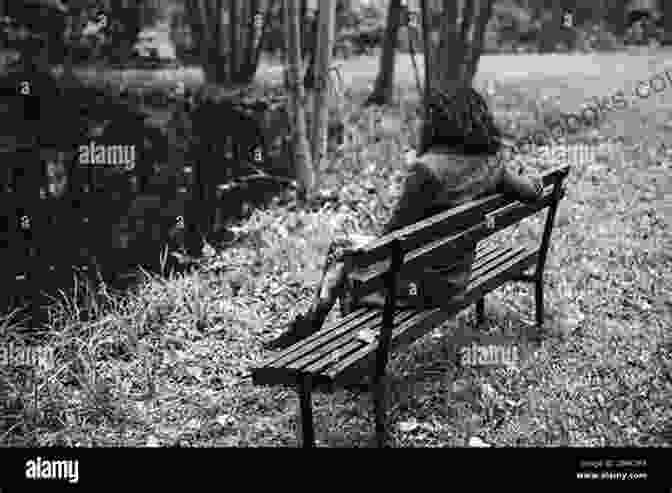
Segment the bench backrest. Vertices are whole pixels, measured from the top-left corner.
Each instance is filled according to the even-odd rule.
[[[345,262],[350,264],[351,296],[358,299],[387,287],[390,272],[397,274],[414,271],[427,264],[427,257],[440,252],[442,258],[458,258],[464,249],[546,208],[556,206],[563,193],[562,184],[569,171],[569,165],[551,169],[542,175],[544,190],[542,199],[534,204],[526,204],[502,194],[496,194],[464,204],[384,236],[346,256]],[[540,254],[545,258],[546,252],[555,214],[549,214],[542,242]],[[396,256],[398,265],[393,265]]]
[[[475,201],[436,215],[387,235],[345,256],[346,267],[350,273],[351,289],[350,297],[358,299],[386,287],[382,326],[376,353],[375,379],[379,380],[385,374],[393,328],[394,315],[397,305],[397,284],[399,275],[425,265],[427,257],[440,251],[442,258],[459,258],[461,252],[482,240],[544,209],[549,208],[540,248],[538,266],[543,269],[545,262],[558,204],[564,193],[563,182],[569,172],[569,166],[565,165],[548,171],[542,175],[544,190],[542,199],[533,204],[524,204],[508,196],[497,194]]]

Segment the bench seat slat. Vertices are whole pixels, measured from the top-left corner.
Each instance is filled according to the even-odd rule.
[[[274,355],[268,364],[272,362],[277,362],[280,366],[285,362],[291,361],[296,358],[295,353],[300,350],[304,349],[311,350],[321,343],[323,343],[322,338],[332,333],[335,329],[344,332],[351,329],[356,326],[366,322],[366,320],[375,317],[377,314],[365,309],[360,309],[354,311],[347,316],[339,320],[334,324],[327,324],[319,331]]]
[[[521,248],[512,252],[497,259],[497,262],[488,262],[483,265],[477,270],[473,271],[471,280],[464,294],[458,298],[450,299],[446,305],[439,308],[445,312],[446,318],[440,321],[432,319],[432,323],[441,323],[452,316],[458,311],[472,303],[474,301],[464,304],[465,301],[473,299],[473,292],[478,288],[480,284],[496,273],[503,266],[509,266],[507,272],[523,259],[535,254],[526,248]],[[322,365],[313,365],[307,369],[310,373],[319,372],[323,372],[326,368]],[[395,333],[404,330],[395,323],[395,331],[393,331],[393,341],[392,346],[394,349],[394,343]],[[350,347],[347,346],[340,349],[344,352],[350,353],[354,346]],[[372,351],[377,347],[377,341],[370,346]],[[428,308],[420,312],[431,312],[434,308]],[[418,328],[418,332],[421,336],[423,328]],[[412,326],[418,325],[416,324],[409,324]],[[427,321],[423,320],[422,325]]]
[[[538,252],[530,252],[526,251],[489,274],[489,276],[472,281],[465,296],[457,299],[448,306],[421,312],[422,316],[417,324],[409,323],[396,327],[393,333],[390,350],[394,351],[397,347],[408,345],[452,316],[458,311],[472,304],[486,292],[489,292],[505,282],[509,278],[511,269],[523,271],[536,261]],[[341,361],[338,365],[332,366],[327,374],[327,378],[338,384],[354,383],[364,369],[368,368],[375,360],[375,350],[377,346],[377,340]]]
[[[474,266],[476,266],[478,262],[492,255],[495,255],[500,252],[502,247],[493,243],[487,242],[480,242],[477,246],[474,262]],[[433,263],[428,265],[429,270],[442,271],[448,272],[454,269],[459,265],[461,265],[463,259],[457,262],[452,262],[441,264],[437,257]]]
[[[375,358],[376,341],[368,343],[356,338],[361,329],[379,329],[382,323],[382,310],[375,308],[360,308],[336,324],[332,324],[289,348],[259,367],[252,370],[254,384],[291,384],[307,374],[313,379],[314,385],[330,385],[334,383],[354,382],[363,368],[368,366]],[[410,308],[398,310],[395,314],[395,326],[391,343],[392,349],[411,342],[454,315],[458,311],[474,302],[485,292],[489,292],[510,277],[512,270],[523,272],[536,260],[539,251],[525,247],[515,248],[486,246],[480,249],[472,271],[472,278],[464,295],[447,303],[445,307],[420,310]]]
[[[271,368],[287,368],[289,374],[298,374],[301,370],[314,371],[308,367],[311,363],[319,361],[325,356],[331,361],[336,363],[346,357],[349,353],[362,347],[365,343],[357,339],[357,333],[361,330],[368,330],[379,328],[382,321],[382,314],[378,311],[378,316],[364,320],[359,324],[351,324],[348,330],[340,330],[334,334],[334,329],[342,328],[341,324],[333,325],[329,340],[323,335],[320,339],[321,345],[315,344],[303,344],[302,348],[274,361],[267,366]],[[499,259],[500,262],[515,254],[513,248],[509,247],[500,248],[493,244],[479,250],[480,255],[474,264],[474,274],[478,276],[480,271]],[[395,325],[399,325],[412,315],[411,309],[403,312],[398,311],[395,317]]]
[[[358,332],[363,329],[369,329],[382,321],[382,312],[375,313],[371,311],[369,305],[368,309],[355,311],[337,322],[328,326],[278,354],[269,362],[261,367],[276,368],[288,365],[293,361],[298,360],[307,354],[311,354],[320,346],[336,347],[331,343],[349,332]],[[504,254],[509,249],[503,249],[495,245],[484,245],[479,245],[473,269],[478,269],[484,262],[494,256]]]
[[[337,365],[333,365],[325,375],[326,379],[340,386],[346,386],[362,382],[362,370],[370,368],[375,362],[375,357],[378,341],[375,342],[365,345],[357,351],[351,354]],[[433,308],[427,310],[415,311],[414,316],[404,324],[393,329],[390,352],[394,350],[399,344],[396,340],[403,334],[410,334],[411,330],[416,331],[411,339],[415,340],[434,328],[438,327],[454,315],[440,308]]]
[[[368,327],[376,315],[369,310],[359,310],[350,314],[333,324],[327,326],[318,332],[306,338],[299,342],[301,347],[297,349],[296,344],[276,355],[272,360],[274,366],[282,366],[290,361],[299,357],[307,352],[316,349],[317,345],[311,343],[318,341],[322,344],[328,342],[323,338],[328,334],[334,334],[334,329],[342,328],[335,335],[339,336],[345,333],[349,330],[357,329],[357,331]],[[493,244],[481,244],[478,248],[476,258],[474,262],[474,270],[478,269],[483,263],[492,257],[502,255],[508,252],[511,248],[503,247]],[[382,312],[377,314],[379,321],[382,317]],[[363,314],[366,314],[366,319],[361,318]],[[357,323],[351,323],[356,319]],[[455,268],[457,264],[450,267]]]
[[[348,355],[352,354],[369,344],[358,339],[354,338],[354,334],[350,334],[350,341],[345,344],[341,344],[337,354],[329,354],[326,359],[320,358],[311,358],[315,362],[308,367],[302,369],[307,373],[311,374],[328,372],[330,366],[337,364],[340,360],[347,359]],[[503,248],[499,256],[492,255],[482,261],[479,267],[472,272],[472,285],[474,280],[480,279],[484,277],[499,266],[519,257],[529,251],[524,248],[514,249]],[[409,322],[410,319],[419,312],[429,313],[432,309],[419,310],[412,308],[407,308],[405,314],[397,314],[394,324],[397,328],[408,321],[412,326],[428,322],[424,320],[420,321]],[[438,322],[433,317],[429,322],[431,323],[440,323],[454,315],[452,304],[449,309],[445,312],[446,318]],[[381,320],[377,319],[376,333],[379,333],[381,326]]]
[[[362,330],[373,330],[377,332],[382,324],[382,317],[375,319],[375,323],[370,323],[356,330],[342,336],[337,340],[326,346],[321,347],[319,351],[304,357],[288,365],[291,370],[304,371],[310,373],[314,372],[313,365],[318,364],[322,371],[332,363],[336,364],[347,356],[352,351],[367,344],[358,338],[358,333]],[[413,310],[407,309],[402,309],[395,312],[394,323],[395,326],[403,323],[412,315]]]
[[[475,269],[472,269],[472,275],[470,285],[473,284],[474,280],[480,279],[486,276],[501,265],[506,263],[510,260],[517,257],[522,254],[531,250],[525,247],[503,251],[501,255],[492,255],[484,259],[479,263]],[[467,289],[468,292],[470,286]]]
[[[322,346],[317,350],[307,354],[283,367],[291,374],[308,373],[312,373],[311,366],[317,364],[323,366],[337,363],[348,357],[350,353],[367,344],[357,338],[360,330],[376,330],[382,325],[382,317],[377,317],[373,322],[369,322],[367,325],[359,327],[355,330],[342,334],[336,339],[332,340],[329,344]],[[396,310],[394,321],[395,325],[403,323],[410,315],[409,310]]]
[[[321,340],[322,344],[307,351],[303,349],[294,353],[295,360],[281,365],[292,370],[300,370],[315,360],[320,358],[328,352],[332,358],[342,354],[341,348],[359,331],[372,329],[380,325],[382,318],[382,313],[377,313],[375,317],[367,319],[365,322],[358,325],[353,325],[349,331],[339,331],[335,336],[328,339],[325,337]]]

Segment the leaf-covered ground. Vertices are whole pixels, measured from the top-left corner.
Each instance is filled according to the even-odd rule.
[[[672,120],[672,90],[615,114],[600,129],[572,141],[577,145],[611,144],[595,152],[593,159],[572,162],[568,193],[559,212],[547,266],[545,330],[534,339],[532,295],[525,286],[506,286],[487,297],[488,323],[477,329],[468,310],[396,356],[391,363],[391,427],[394,446],[517,445],[521,446],[596,445],[669,446],[672,442],[672,236],[670,232],[672,151],[665,146]],[[294,391],[252,387],[248,369],[268,356],[260,344],[280,332],[286,323],[307,307],[330,238],[338,228],[369,232],[386,219],[400,187],[405,163],[402,150],[414,142],[415,103],[405,98],[400,106],[387,111],[383,126],[374,126],[375,111],[358,107],[364,95],[354,81],[344,111],[350,132],[364,136],[351,145],[325,170],[321,202],[311,210],[298,209],[287,196],[232,228],[237,240],[220,252],[209,251],[196,272],[164,279],[150,277],[135,291],[122,297],[107,293],[89,297],[95,320],[83,322],[77,306],[65,300],[54,310],[51,330],[44,336],[56,353],[55,363],[33,372],[15,365],[0,369],[0,443],[11,445],[154,446],[295,446],[298,403]],[[491,88],[490,99],[502,125],[521,131],[555,109],[553,96],[576,95],[592,76],[554,76],[512,82],[480,80],[480,84]],[[373,436],[371,397],[342,392],[316,398],[317,442],[329,446],[368,446]],[[523,349],[520,364],[504,368],[456,368],[456,341],[466,341],[480,331],[496,334]],[[515,241],[537,238],[543,218],[530,220],[494,241]],[[539,153],[520,158],[526,165],[541,169],[556,165]],[[660,70],[660,59],[632,59],[652,70],[638,79]],[[8,319],[3,340],[16,337]],[[604,80],[604,95],[613,90],[613,79]],[[402,80],[402,95],[413,91]]]

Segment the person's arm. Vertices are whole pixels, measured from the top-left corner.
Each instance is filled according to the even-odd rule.
[[[396,206],[392,217],[383,229],[383,235],[387,234],[419,221],[426,217],[427,212],[431,206],[440,186],[438,180],[434,175],[425,165],[420,162],[416,162],[411,167],[407,176],[402,193]]]
[[[499,184],[499,191],[506,194],[511,195],[520,200],[527,203],[532,203],[538,201],[543,195],[543,186],[541,178],[535,174],[527,174],[525,175],[512,172],[507,166],[503,166],[502,177]]]

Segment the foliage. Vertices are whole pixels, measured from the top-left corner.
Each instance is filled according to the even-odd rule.
[[[130,55],[130,48],[140,30],[138,9],[152,10],[141,4],[128,8],[118,8],[115,3],[110,9],[102,2],[94,0],[83,0],[76,2],[69,2],[67,11],[60,11],[53,8],[40,7],[29,4],[21,8],[13,6],[9,12],[10,16],[4,22],[4,35],[10,39],[9,47],[15,47],[20,51],[24,50],[21,44],[11,43],[17,39],[16,31],[25,28],[34,35],[49,36],[50,48],[59,57],[51,59],[52,63],[61,63],[67,53],[75,63],[87,62],[101,57],[112,58],[118,61]]]
[[[583,31],[588,48],[592,51],[612,51],[622,48],[623,44],[622,40],[619,40],[617,36],[608,30],[607,26],[603,23],[599,23],[585,28],[581,31]]]
[[[484,47],[485,53],[508,53],[537,52],[556,23],[560,22],[551,15],[550,6],[543,3],[524,5],[513,0],[495,2],[492,16],[485,36]],[[573,4],[567,7],[573,14],[573,28],[561,31],[561,38],[556,41],[568,50],[595,51],[619,49],[623,45],[620,36],[615,35],[616,29],[613,18],[605,19],[601,16],[595,17],[593,7],[589,5]],[[342,52],[361,53],[381,44],[383,27],[370,20],[368,26],[355,14],[351,17],[356,20],[346,24],[340,39]],[[421,29],[402,29],[399,34],[399,49],[403,52],[410,52],[410,38],[414,38],[414,48],[419,52],[423,51]],[[434,11],[430,17],[430,24],[437,27],[440,22],[440,13]],[[659,33],[657,37],[662,39],[663,35]],[[376,22],[384,23],[384,18]]]
[[[245,85],[252,82],[257,71],[262,50],[261,45],[272,12],[266,4],[266,10],[261,9],[263,3],[258,0],[252,0],[248,2],[211,0],[204,1],[188,0],[185,10],[192,35],[200,56],[200,61],[209,82],[227,85]]]
[[[493,9],[493,14],[488,27],[490,32],[496,33],[495,38],[495,43],[499,45],[506,42],[529,43],[537,43],[539,40],[539,35],[541,26],[539,21],[534,19],[531,12],[516,4],[512,1],[508,2],[496,2]]]
[[[339,30],[338,43],[347,44],[351,46],[354,54],[370,53],[376,47],[381,46],[384,38],[385,28],[385,20],[386,14],[384,9],[376,5],[360,5],[348,12],[347,17],[344,13],[344,27]]]

